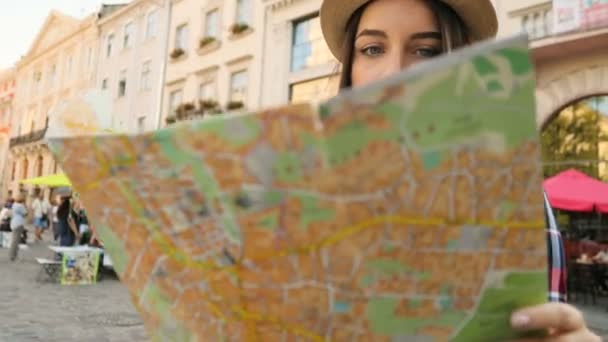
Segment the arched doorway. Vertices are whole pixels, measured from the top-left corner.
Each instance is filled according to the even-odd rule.
[[[44,163],[44,159],[42,155],[39,155],[37,158],[37,171],[36,173],[37,177],[41,177],[43,174]]]
[[[608,94],[598,94],[580,98],[564,106],[548,117],[541,130],[541,146],[543,162],[543,174],[545,178],[553,177],[566,170],[573,169],[580,171],[596,179],[608,182]],[[566,239],[566,251],[569,256],[576,256],[578,252],[568,246],[577,245],[581,240],[586,239],[598,244],[608,243],[608,215],[597,212],[574,212],[562,210],[556,210],[559,225]]]
[[[28,178],[28,174],[29,164],[27,157],[24,157],[22,164],[22,179],[26,179]]]
[[[608,94],[599,94],[585,97],[574,101],[555,112],[544,124],[541,130],[541,136],[543,163],[543,172],[545,178],[551,177],[565,170],[573,168],[583,172],[597,179],[608,181]]]

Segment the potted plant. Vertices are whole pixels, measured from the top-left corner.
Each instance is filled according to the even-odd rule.
[[[240,109],[244,107],[244,103],[240,101],[231,101],[226,105],[227,110],[236,110]]]
[[[199,106],[202,111],[211,111],[211,110],[219,108],[219,104],[217,101],[209,99],[204,99],[206,100],[200,100],[199,102]]]
[[[185,51],[181,48],[176,48],[171,52],[170,56],[172,59],[176,59],[184,55],[185,53]]]
[[[178,120],[182,120],[186,118],[190,113],[192,111],[196,108],[195,107],[193,103],[183,103],[176,108],[175,113],[176,116]]]
[[[204,37],[199,40],[199,48],[201,49],[217,41],[218,40],[214,37],[208,36],[209,37]]]
[[[174,115],[170,115],[166,117],[165,121],[167,125],[169,125],[173,124],[177,121],[175,116]]]
[[[230,29],[233,35],[237,35],[242,33],[249,29],[250,27],[247,23],[243,23],[241,22],[239,23],[234,23],[231,27]]]
[[[193,103],[187,102],[189,103],[184,103],[183,105],[184,111],[188,112],[193,110],[195,109],[195,105]]]

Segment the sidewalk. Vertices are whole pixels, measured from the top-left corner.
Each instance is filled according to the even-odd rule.
[[[588,325],[590,329],[597,333],[598,335],[602,336],[604,340],[608,341],[608,299],[604,298],[595,305],[588,305],[572,303],[582,310],[585,317]]]
[[[46,243],[29,244],[29,249],[19,251],[19,260],[14,263],[8,262],[8,249],[0,249],[0,325],[0,342],[27,342],[31,341],[66,342],[74,341],[109,342],[142,342],[148,340],[142,322],[131,303],[127,290],[115,277],[107,277],[97,284],[89,286],[65,286],[49,283],[39,283],[35,280],[40,268],[34,259],[38,257],[47,258],[52,257],[52,253],[48,248]]]

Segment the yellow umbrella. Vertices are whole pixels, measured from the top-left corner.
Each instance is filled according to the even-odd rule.
[[[55,174],[52,175],[23,180],[21,183],[34,185],[54,187],[69,187],[72,185],[69,179],[63,174]]]

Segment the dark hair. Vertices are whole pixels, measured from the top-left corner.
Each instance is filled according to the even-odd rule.
[[[470,43],[469,34],[464,23],[458,14],[452,8],[441,1],[437,0],[428,0],[427,3],[435,15],[439,26],[442,37],[442,52],[446,53],[458,48],[468,45]],[[352,66],[354,58],[354,48],[356,35],[363,12],[372,1],[370,1],[356,10],[348,21],[346,28],[346,33],[342,51],[342,68],[340,82],[340,89],[349,88],[352,86]]]
[[[57,214],[58,218],[61,220],[67,220],[68,217],[70,213],[71,209],[70,197],[64,196],[66,197],[62,197],[61,202],[58,207]]]

